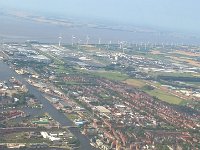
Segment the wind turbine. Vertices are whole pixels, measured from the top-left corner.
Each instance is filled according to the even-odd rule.
[[[119,42],[119,48],[122,49],[123,49],[123,42],[121,42],[123,41]]]
[[[122,53],[126,53],[124,52],[125,48],[124,47],[126,43],[125,41],[123,41],[119,42],[120,46],[119,44],[120,47],[119,47],[122,51]]]
[[[78,49],[80,49],[80,45],[82,40],[80,38],[78,41]]]
[[[108,44],[108,48],[109,50],[111,43],[112,45],[112,41],[109,41]]]
[[[88,35],[86,37],[86,45],[90,44],[89,43],[89,39],[90,39]]]
[[[147,45],[148,44],[144,43],[145,47],[145,50],[147,50]]]
[[[101,42],[101,38],[100,37],[98,43],[100,46]]]
[[[143,42],[140,42],[140,46],[142,47],[143,46]]]
[[[57,37],[59,38],[59,43],[58,44],[60,48],[61,44],[62,36]]]
[[[72,37],[72,46],[74,46],[74,39],[76,39],[76,38],[73,34]]]
[[[163,43],[162,42],[162,47],[165,48],[165,44]]]
[[[100,48],[101,42],[101,38],[99,38],[98,45],[99,46],[99,50],[101,50],[101,46]]]
[[[117,42],[120,49],[120,41],[118,39],[118,42]]]
[[[135,44],[136,49],[138,46],[137,41]]]

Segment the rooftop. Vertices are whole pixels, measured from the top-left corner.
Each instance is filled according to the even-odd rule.
[[[106,108],[102,106],[96,106],[97,110],[102,113],[111,113],[109,112],[111,111]]]

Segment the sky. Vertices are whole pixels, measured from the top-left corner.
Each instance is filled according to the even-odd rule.
[[[200,4],[200,0],[0,0],[0,8],[5,10],[14,9],[24,11],[32,12],[36,12],[42,14],[60,15],[70,17],[75,17],[100,20],[106,20],[112,22],[135,25],[147,26],[151,27],[176,30],[178,31],[195,32],[200,33],[200,10],[199,8]]]

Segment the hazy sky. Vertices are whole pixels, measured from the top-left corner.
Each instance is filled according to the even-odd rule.
[[[65,16],[71,17],[72,16],[102,20],[107,20],[117,22],[121,22],[129,24],[156,27],[166,28],[178,30],[182,30],[196,32],[200,32],[200,0],[0,0],[0,8],[9,9],[17,9],[25,11],[33,11],[41,13],[61,14]]]

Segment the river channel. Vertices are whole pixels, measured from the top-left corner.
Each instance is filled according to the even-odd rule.
[[[35,95],[38,100],[43,104],[42,112],[47,112],[52,118],[58,122],[63,126],[73,126],[73,122],[69,119],[62,113],[52,106],[50,102],[45,98],[43,96],[41,92],[37,89],[31,85],[27,83],[25,79],[20,75],[19,75],[11,68],[6,64],[0,60],[0,80],[2,81],[10,79],[12,77],[14,77],[22,82],[22,83],[26,85],[29,90],[30,93]],[[96,148],[92,147],[88,138],[84,135],[77,129],[69,128],[69,129],[79,140],[81,144],[80,145],[80,150],[96,150]],[[39,111],[38,113],[40,113]],[[31,110],[30,111],[31,113]]]

